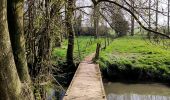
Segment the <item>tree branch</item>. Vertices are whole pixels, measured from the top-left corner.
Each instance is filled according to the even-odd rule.
[[[127,8],[121,5],[114,1],[106,0],[99,0],[96,2],[97,4],[101,2],[106,2],[115,4],[115,5],[120,7],[124,9],[126,11],[130,13],[141,27],[146,30],[154,33],[155,34],[159,34],[157,35],[163,36],[169,39],[170,39],[170,36],[167,35],[156,31],[150,29],[144,26],[139,20],[136,15]],[[95,0],[91,0],[93,1]]]

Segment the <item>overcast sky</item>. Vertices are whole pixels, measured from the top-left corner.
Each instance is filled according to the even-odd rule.
[[[158,14],[158,21],[159,25],[166,25],[167,23],[167,16],[161,15],[163,14]],[[159,11],[163,11],[162,10],[166,12],[167,12],[167,0],[158,0],[160,1],[159,6]],[[81,6],[88,6],[92,5],[92,4],[91,0],[78,0],[76,3],[76,5]],[[89,15],[88,17],[85,13],[84,16],[83,14],[84,18],[83,24],[89,25]],[[82,9],[88,13],[92,12],[90,11],[92,10],[88,8],[84,8],[86,9]],[[130,16],[127,12],[126,14],[125,12],[126,16]],[[151,0],[153,4],[154,1],[155,0]],[[154,17],[156,15],[153,15],[153,19]]]

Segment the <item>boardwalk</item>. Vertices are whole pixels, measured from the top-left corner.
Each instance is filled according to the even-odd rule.
[[[82,62],[80,64],[78,68],[70,85],[68,89],[64,98],[64,100],[106,100],[105,94],[102,81],[101,74],[99,69],[99,65],[97,64],[93,64],[91,60],[92,60],[93,55],[90,56],[85,58],[86,59]]]

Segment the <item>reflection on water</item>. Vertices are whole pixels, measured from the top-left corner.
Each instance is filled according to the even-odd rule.
[[[151,95],[145,95],[131,94],[110,94],[107,96],[107,100],[170,100],[170,97],[166,96]]]
[[[105,90],[107,95],[108,100],[170,100],[170,88],[168,86],[161,84],[153,83],[155,84],[127,84],[115,82],[114,83],[108,82],[110,83],[104,83]]]

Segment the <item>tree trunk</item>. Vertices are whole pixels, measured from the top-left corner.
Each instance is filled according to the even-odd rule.
[[[21,91],[21,83],[18,76],[17,71],[15,64],[13,55],[12,50],[10,39],[9,32],[8,33],[7,16],[7,0],[0,0],[0,33],[0,66],[0,100],[22,100],[20,99]]]
[[[131,18],[131,36],[134,36],[134,19],[132,15]],[[131,0],[131,10],[134,14],[134,0]]]
[[[159,0],[156,0],[156,13],[155,11],[156,15],[155,13],[156,18],[155,25],[155,30],[157,33],[158,29],[158,12],[159,4]],[[154,38],[156,41],[157,42],[158,42],[157,37],[158,39],[158,35],[156,34],[154,34]]]
[[[68,43],[67,54],[67,58],[66,56],[67,60],[67,62],[69,65],[72,64],[70,65],[74,64],[73,59],[74,44],[74,31],[72,23],[73,24],[72,20],[73,22],[73,12],[74,0],[68,0],[67,10],[66,19],[66,24],[68,36]]]
[[[96,34],[95,37],[98,38],[98,37],[99,33],[98,35],[99,31],[98,33],[99,21],[99,5],[94,5],[94,33]]]
[[[170,12],[169,14],[170,8],[170,0],[168,0],[168,11],[167,24],[168,24],[167,29],[167,35],[170,35],[170,26],[169,28],[170,24],[169,22],[170,20],[169,21]]]
[[[95,60],[98,60],[99,58],[100,50],[101,44],[99,43],[97,43],[96,51],[95,56]]]
[[[148,11],[149,15],[149,23],[148,21],[149,25],[149,30],[151,27],[151,0],[149,0],[149,13]],[[150,33],[150,30],[147,34],[147,37],[150,38],[151,31]]]
[[[25,48],[25,39],[24,34],[23,17],[23,6],[24,0],[7,0],[8,4],[7,10],[8,14],[8,24],[10,36],[12,47],[13,52],[16,66],[17,70],[19,76],[21,81],[24,82],[25,82],[25,81],[30,83],[30,78],[28,70]]]
[[[68,3],[67,5],[68,0],[64,0],[65,2],[64,8],[65,10],[65,21],[67,21],[67,16],[68,10]],[[68,33],[67,29],[68,31],[67,26],[67,22],[65,24],[65,31],[64,35],[65,39],[68,39]]]
[[[158,12],[159,0],[156,0],[156,16],[155,27],[155,31],[158,31]]]

